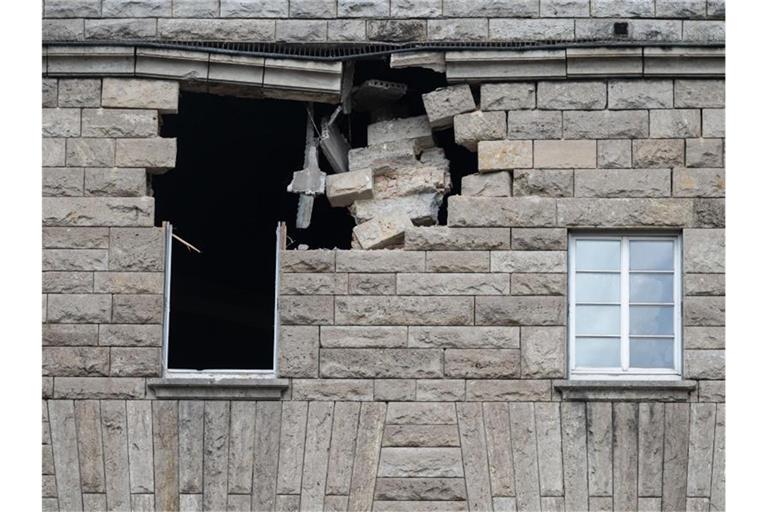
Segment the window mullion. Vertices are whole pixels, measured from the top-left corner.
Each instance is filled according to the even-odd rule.
[[[629,371],[629,249],[628,238],[622,236],[621,243],[621,272],[620,283],[621,295],[620,318],[621,340],[621,359],[622,371]]]

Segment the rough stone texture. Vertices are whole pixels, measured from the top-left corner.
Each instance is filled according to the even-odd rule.
[[[644,140],[636,140],[632,141],[632,158],[634,167],[645,168],[668,168],[683,165],[685,159],[684,154],[685,141],[677,139],[666,140],[664,139],[648,139]]]
[[[563,111],[563,133],[565,139],[591,139],[640,138],[649,136],[649,126],[648,115],[646,111],[624,110],[626,111]],[[654,136],[653,129],[650,136]]]
[[[107,107],[156,109],[162,112],[176,112],[178,108],[179,83],[174,81],[149,80],[141,79],[121,79],[105,78],[103,82],[102,95],[102,106]]]
[[[513,195],[518,196],[572,197],[574,194],[574,172],[570,169],[515,169],[514,176]]]
[[[462,177],[461,186],[462,195],[467,196],[502,197],[507,197],[512,195],[512,175],[508,172],[502,171],[500,172],[472,174]]]
[[[471,151],[477,151],[479,141],[491,141],[504,139],[506,135],[506,113],[497,111],[476,111],[471,113],[461,114],[454,117],[454,135],[456,143],[465,147]]]
[[[673,108],[673,82],[669,80],[618,80],[608,82],[608,108],[613,109],[661,108]]]
[[[722,167],[724,163],[724,144],[722,139],[687,139],[686,145],[685,163],[687,167]]]
[[[597,143],[597,167],[604,168],[629,168],[632,164],[632,148],[630,140],[599,140]]]
[[[696,169],[680,168],[673,169],[673,195],[679,197],[720,197],[724,196],[725,183],[724,176],[724,169],[720,168],[700,168]]]
[[[689,109],[678,109],[674,110],[650,110],[650,137],[655,138],[668,138],[699,137],[701,134],[701,116],[699,110]]]
[[[560,378],[565,377],[566,355],[565,351],[566,343],[565,329],[561,327],[521,327],[521,358],[522,378]]]
[[[583,110],[602,109],[606,107],[606,86],[604,82],[594,82],[585,81],[581,82],[539,82],[537,92],[537,105],[538,109],[557,110]]]
[[[481,141],[477,143],[478,161],[478,169],[481,173],[488,172],[530,167],[533,163],[532,146],[530,141]]]
[[[412,140],[422,149],[428,148],[434,146],[429,120],[426,115],[421,116],[377,122],[368,126],[368,134],[367,139],[368,145],[381,144],[392,142],[408,140]]]
[[[575,189],[573,194],[577,197],[599,197],[603,198],[622,197],[668,197],[671,192],[671,172],[667,169],[609,169],[605,170],[574,170]]]
[[[535,92],[537,87],[532,83],[489,83],[481,85],[481,109],[484,111],[531,109],[535,107],[536,99]]]
[[[447,128],[453,125],[453,118],[454,116],[475,110],[476,106],[469,86],[465,84],[443,88],[422,95],[425,109],[431,126],[437,129]]]
[[[555,200],[550,198],[530,197],[498,198],[483,198],[452,196],[448,200],[448,225],[460,227],[475,227],[479,226],[500,227],[546,227],[555,225]]]

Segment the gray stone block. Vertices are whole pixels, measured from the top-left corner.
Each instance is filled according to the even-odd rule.
[[[280,295],[325,295],[346,294],[348,289],[348,274],[314,273],[299,273],[297,274],[285,274],[281,276],[280,283]]]
[[[724,297],[686,297],[683,306],[683,321],[685,326],[721,326],[725,325],[725,301]]]
[[[701,138],[697,139],[687,139],[685,142],[685,165],[688,167],[722,167],[724,164],[724,143],[723,139],[706,139]]]
[[[513,228],[511,232],[511,250],[565,250],[567,245],[567,234],[566,230],[558,228]]]
[[[477,151],[479,141],[491,141],[504,139],[506,135],[506,113],[502,111],[491,111],[489,112],[479,111],[469,113],[461,114],[454,117],[454,136],[456,143],[465,147],[471,151]]]
[[[84,24],[82,19],[43,19],[42,24],[42,37],[43,41],[82,41],[84,38]]]
[[[551,397],[551,386],[549,381],[545,380],[467,380],[467,401],[508,401],[512,402],[523,401],[548,401]]]
[[[665,0],[656,4],[656,15],[660,17],[669,18],[702,18],[706,16],[707,0]]]
[[[632,141],[632,158],[634,167],[649,168],[666,168],[683,165],[685,160],[684,155],[685,140],[680,139],[643,139]]]
[[[638,226],[672,226],[676,227],[692,225],[694,219],[693,201],[689,202],[678,199],[660,198],[615,198],[611,199],[589,198],[564,198],[557,200],[557,207],[558,225],[569,226],[627,227]]]
[[[588,170],[576,169],[574,173],[575,189],[573,194],[577,197],[598,197],[602,198],[621,197],[668,197],[671,193],[671,173],[669,169],[604,169]]]
[[[110,349],[110,375],[114,376],[127,377],[141,376],[148,377],[159,377],[162,373],[162,354],[160,348],[117,347]]]
[[[441,351],[426,349],[355,349],[351,348],[339,349],[329,349],[321,348],[320,353],[320,377],[349,378],[426,378],[442,376],[442,364]]]
[[[335,267],[335,251],[327,250],[307,250],[303,251],[295,250],[285,250],[280,253],[281,272],[332,272]]]
[[[353,235],[354,239],[362,249],[379,249],[394,246],[400,246],[403,242],[407,229],[412,228],[413,224],[408,213],[402,211],[398,212],[393,212],[373,218],[359,224],[353,228]]]
[[[571,197],[574,195],[574,172],[570,169],[515,169],[514,174],[513,196]]]
[[[86,196],[97,196],[138,197],[148,195],[147,176],[145,169],[123,168],[87,168],[85,171],[84,183]]]
[[[533,83],[487,83],[481,85],[480,89],[481,93],[481,107],[482,111],[531,109],[535,108],[536,100],[536,85]]]
[[[162,325],[151,325],[131,324],[125,325],[111,324],[99,326],[99,345],[108,346],[128,346],[132,347],[141,346],[162,346]]]
[[[48,0],[45,4],[43,12],[44,17],[49,18],[64,18],[87,17],[97,17],[102,13],[100,8],[101,0]]]
[[[42,111],[42,133],[43,137],[77,137],[81,135],[80,124],[80,110],[71,108],[44,108]]]
[[[562,136],[562,115],[560,111],[533,110],[514,110],[508,112],[507,129],[507,138],[512,139],[560,139]]]
[[[385,17],[389,15],[389,2],[381,0],[338,0],[338,8],[337,15],[340,17]]]
[[[684,243],[683,267],[686,273],[725,273],[725,232],[721,229],[687,229],[683,231]]]
[[[102,99],[102,107],[108,107],[125,108],[156,109],[163,113],[174,113],[178,111],[179,82],[175,81],[154,80],[146,79],[128,79],[106,78],[103,80]]]
[[[102,81],[99,79],[60,79],[58,82],[58,105],[61,107],[73,107],[77,108],[88,107],[98,107],[101,105]]]
[[[534,197],[492,198],[450,196],[448,200],[448,225],[460,227],[541,227],[555,226],[555,199]]]
[[[606,84],[602,81],[583,81],[581,82],[539,82],[537,92],[537,108],[548,110],[589,110],[606,108]]]
[[[443,226],[436,226],[432,227],[419,227],[406,230],[405,250],[428,250],[433,251],[456,250],[479,250],[506,249],[509,245],[509,230],[502,228],[454,228]],[[483,177],[491,177],[495,174],[484,174]]]
[[[92,346],[98,344],[98,325],[82,324],[44,324],[42,332],[42,341],[44,346]]]
[[[653,0],[594,0],[592,3],[591,15],[597,17],[653,17],[654,13],[654,4]]]
[[[481,141],[477,143],[478,163],[478,168],[479,172],[507,171],[519,168],[527,168],[532,167],[533,163],[532,143],[528,140],[524,141],[513,141],[505,140],[503,141]]]
[[[134,139],[118,139],[115,148],[115,162],[117,166],[134,167],[143,167],[153,169],[162,169],[174,167],[176,160],[176,138],[158,138]]]
[[[42,370],[44,376],[105,376],[109,374],[109,349],[92,347],[43,347],[42,354]]]
[[[518,273],[566,273],[566,253],[563,251],[493,251],[491,254],[491,272]]]
[[[608,82],[608,109],[633,109],[656,108],[673,108],[673,82],[669,80],[616,80]]]
[[[675,110],[650,110],[650,136],[654,138],[674,138],[697,137],[701,136],[701,118],[699,110],[685,109],[679,109]]]
[[[42,166],[63,166],[66,162],[66,139],[43,138],[42,143]]]
[[[43,229],[43,248],[50,248],[92,249],[104,249],[108,248],[109,242],[109,228],[103,228],[47,227]]]
[[[538,168],[596,168],[596,141],[592,140],[535,140],[533,147],[534,154],[533,163],[533,167]]]
[[[566,341],[565,328],[559,327],[521,327],[521,358],[522,378],[565,378],[565,364]]]
[[[702,109],[702,136],[707,137],[725,137],[725,109]]]
[[[520,40],[524,41],[539,40],[572,40],[574,37],[574,26],[572,21],[565,19],[561,20],[557,19],[520,19],[502,18],[498,19],[492,18],[489,21],[489,39],[494,40]]]
[[[418,295],[433,295],[437,296],[452,295],[503,295],[508,293],[509,283],[507,276],[496,274],[470,273],[465,274],[453,273],[428,273],[422,274],[402,273],[397,275],[397,292],[399,296]]]
[[[540,5],[540,15],[543,17],[588,17],[590,9],[589,0],[541,0]]]
[[[461,183],[461,194],[465,196],[504,197],[512,196],[512,177],[510,173],[505,171],[500,172],[471,174],[463,177]]]
[[[348,287],[349,286],[349,295],[394,295],[396,292],[396,283],[395,274],[380,274],[372,273],[370,274],[350,274]]]
[[[57,270],[80,271],[107,270],[107,251],[102,249],[47,249],[43,251],[43,271]]]
[[[101,323],[110,322],[111,318],[112,299],[111,295],[95,294],[54,294],[49,296],[47,309],[48,313],[47,317],[49,322],[60,323]]]
[[[283,296],[279,299],[281,304],[280,311],[280,320],[282,325],[328,325],[333,323],[333,306],[334,300],[333,296]]]
[[[476,106],[469,86],[468,84],[459,85],[440,88],[428,93],[422,95],[424,105],[431,127],[438,129],[447,128],[453,126],[453,117],[457,115],[475,110]]]
[[[99,40],[103,41],[108,40],[135,40],[155,38],[157,34],[157,27],[156,20],[149,18],[128,18],[126,19],[86,19],[84,34],[85,39]]]
[[[465,398],[465,380],[427,379],[416,380],[416,400],[421,401],[463,401]]]
[[[717,296],[725,295],[725,274],[685,274],[683,287],[685,295],[694,295]]]
[[[685,349],[725,349],[725,329],[722,327],[698,327],[690,326],[684,328]]]
[[[672,173],[673,179],[673,195],[679,197],[723,197],[725,194],[725,183],[724,174],[725,170],[721,168],[675,168]]]
[[[411,379],[376,379],[374,383],[374,399],[384,401],[411,401],[416,399],[416,381]],[[385,439],[386,437],[386,426],[385,428]]]
[[[116,399],[145,398],[145,379],[141,378],[90,377],[59,377],[55,379],[54,398],[61,399]],[[107,465],[107,473],[115,476],[115,469]],[[108,451],[108,445],[105,440],[105,455]],[[127,479],[124,483],[127,489]],[[102,416],[106,412],[102,410]],[[127,466],[126,468],[126,479],[127,477]],[[120,403],[121,408],[125,407]]]
[[[364,20],[352,19],[334,19],[328,21],[328,40],[340,42],[355,42],[365,40],[366,36],[366,24]]]
[[[116,323],[161,323],[163,318],[163,296],[158,294],[136,294],[134,295],[114,295],[112,303],[112,321]]]
[[[399,140],[395,141],[369,145],[365,147],[350,149],[348,153],[348,163],[350,171],[369,169],[375,174],[379,174],[385,172],[398,170],[401,166],[412,166],[416,164],[416,149],[417,144],[412,140]]]
[[[322,20],[276,20],[276,28],[275,37],[276,41],[297,42],[319,42],[327,40],[327,22]]]
[[[97,138],[75,138],[66,140],[66,161],[68,166],[101,167],[113,167],[115,159],[115,141],[111,139]]]
[[[566,139],[604,139],[627,138],[643,138],[649,136],[649,126],[648,115],[646,111],[638,110],[610,111],[563,111],[563,134]]]
[[[490,268],[488,251],[440,251],[438,252],[427,252],[427,265],[426,270],[429,272],[487,272]]]
[[[381,449],[381,453],[378,473],[380,477],[428,477],[447,478],[464,476],[461,459],[461,453],[459,448],[412,448],[386,447]]]
[[[467,325],[471,323],[472,313],[471,299],[460,297],[397,297],[375,296],[350,296],[336,298],[336,325]]]
[[[567,280],[564,274],[534,274],[512,274],[510,277],[510,295],[565,295],[566,291]]]
[[[110,250],[109,257],[110,265],[109,269],[115,271],[164,271],[164,234],[162,228],[111,228],[110,233]]]
[[[125,109],[84,109],[82,122],[83,130],[83,136],[88,137],[149,137],[156,136],[158,132],[158,118],[157,111],[153,110]]]
[[[452,19],[432,19],[428,20],[428,40],[433,41],[480,41],[487,40],[488,36],[488,25],[487,20],[482,19],[454,18]]]
[[[82,168],[64,167],[43,167],[42,184],[42,192],[44,197],[67,196],[83,196],[83,180],[84,172]]]
[[[440,16],[442,9],[441,0],[391,0],[391,17],[436,17]]]
[[[354,379],[302,379],[294,378],[292,381],[292,400],[334,400],[357,401],[369,401],[374,399],[374,384],[372,380]]]
[[[42,107],[46,108],[58,107],[58,80],[56,79],[43,78],[42,83]]]
[[[520,377],[520,351],[515,349],[446,349],[445,354],[444,369],[446,377],[463,378],[487,378],[491,379],[516,378]]]
[[[684,360],[685,378],[708,380],[720,380],[725,378],[725,352],[722,350],[686,350],[684,353]]]
[[[403,501],[422,501],[426,500],[447,501],[462,501],[466,499],[466,487],[462,478],[378,478],[376,484],[374,500]],[[387,435],[387,431],[389,427],[385,427],[385,440]],[[456,431],[456,441],[458,444],[458,435]],[[459,446],[455,444],[446,446]],[[430,435],[426,430],[425,434]]]
[[[421,150],[435,146],[428,117],[425,115],[413,117],[382,121],[369,125],[367,129],[367,139],[368,145],[372,145],[407,140],[413,140]]]
[[[383,327],[369,326],[365,327],[355,326],[344,327],[338,326],[321,326],[320,331],[320,346],[328,348],[386,348],[405,347],[407,343],[407,327]]]
[[[382,272],[386,273],[397,272],[420,272],[425,270],[424,252],[383,250],[366,251],[358,250],[349,251],[337,251],[336,256],[336,271],[341,272]]]
[[[216,17],[219,13],[219,0],[174,0],[173,5],[173,15],[179,17],[204,18],[209,18]]]
[[[563,325],[565,321],[565,300],[560,297],[537,297],[516,296],[512,297],[476,297],[475,302],[475,324],[482,325]]]
[[[699,381],[699,402],[725,402],[725,381]]]
[[[725,23],[722,21],[706,20],[683,20],[683,40],[704,43],[720,42],[721,43],[725,41]]]
[[[172,0],[139,0],[128,3],[118,0],[103,0],[101,13],[103,17],[114,17],[118,18],[131,17],[168,17],[172,15]]]
[[[529,17],[538,15],[538,3],[533,0],[505,1],[500,2],[489,0],[443,0],[443,16],[472,17]]]

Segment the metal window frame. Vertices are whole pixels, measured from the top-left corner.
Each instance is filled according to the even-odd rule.
[[[612,231],[608,232],[569,232],[568,249],[568,357],[569,379],[576,380],[682,380],[682,238],[679,232],[672,233],[666,232],[656,233],[650,232]],[[674,242],[673,300],[674,306],[674,369],[635,368],[629,368],[629,242],[635,240],[669,240]],[[620,321],[621,367],[611,368],[592,368],[576,367],[575,357],[576,353],[575,312],[576,242],[580,240],[616,240],[621,242],[620,285]]]
[[[279,222],[276,231],[275,295],[274,305],[273,356],[273,368],[264,370],[232,369],[210,369],[202,370],[169,368],[168,362],[169,356],[169,324],[171,304],[171,281],[172,265],[173,225],[169,222],[163,221],[165,245],[164,289],[163,308],[163,342],[162,347],[163,369],[163,377],[185,379],[194,378],[227,379],[238,378],[261,379],[272,379],[277,377],[278,371],[278,353],[280,325],[279,318],[280,261],[281,247],[281,226]]]

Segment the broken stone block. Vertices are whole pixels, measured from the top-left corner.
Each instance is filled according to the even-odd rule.
[[[422,98],[427,115],[431,126],[436,129],[450,128],[453,124],[453,117],[459,114],[470,112],[476,109],[475,102],[470,87],[466,84],[462,84],[438,89],[429,93],[423,94]]]
[[[412,140],[403,140],[371,145],[366,147],[350,149],[348,153],[348,163],[350,171],[356,171],[364,169],[369,169],[375,174],[396,169],[404,165],[412,165],[416,162],[416,143]]]
[[[382,199],[369,199],[355,201],[350,209],[358,224],[379,217],[384,217],[401,211],[406,213],[415,225],[431,225],[436,223],[439,208],[443,200],[443,194],[437,194],[433,191],[401,197],[393,197]]]
[[[505,138],[507,125],[506,112],[502,111],[493,111],[489,112],[479,111],[469,113],[461,114],[454,117],[454,135],[456,143],[465,147],[471,151],[477,151],[478,142],[482,140],[501,140]]]
[[[443,194],[446,189],[445,172],[437,167],[420,165],[385,173],[374,177],[374,196],[377,200],[392,197],[400,197],[409,195],[429,192]]]
[[[436,52],[424,51],[422,52],[393,53],[390,58],[390,68],[422,67],[430,69],[439,73],[445,73],[446,69],[445,52]]]
[[[510,173],[506,171],[478,174],[473,174],[462,177],[461,185],[461,195],[466,196],[503,197],[508,197],[512,195],[512,178]]]
[[[388,81],[373,79],[369,79],[353,89],[353,106],[355,110],[362,111],[371,111],[381,107],[383,104],[392,103],[401,98],[407,91],[407,86],[403,84]]]
[[[333,122],[335,118],[332,116],[331,120],[324,119],[322,123],[322,132],[319,141],[319,145],[335,173],[343,173],[348,171],[348,154],[350,147],[349,143],[345,137],[341,132],[337,124]]]
[[[347,206],[359,199],[369,199],[373,197],[373,176],[370,169],[363,170],[330,175],[326,177],[326,195],[331,205],[335,207]]]
[[[427,115],[408,118],[401,118],[379,122],[368,125],[367,130],[367,136],[368,144],[371,145],[404,140],[415,140],[418,150],[430,148],[435,145],[432,135],[432,132]]]
[[[389,215],[373,219],[363,223],[353,228],[353,234],[354,238],[363,249],[378,249],[394,245],[401,245],[404,241],[405,231],[409,228],[413,227],[411,220],[403,210]]]
[[[532,168],[533,160],[532,141],[521,141],[507,140],[505,141],[480,141],[478,144],[478,169],[480,173],[492,171],[505,170],[510,170],[518,168]]]
[[[318,169],[307,168],[293,173],[293,179],[287,188],[288,192],[311,194],[321,194],[325,191],[326,174]]]

